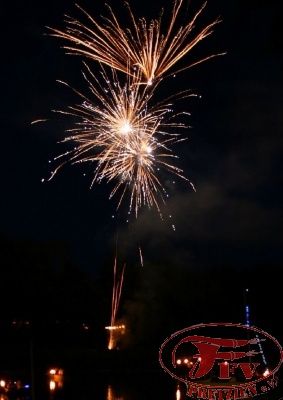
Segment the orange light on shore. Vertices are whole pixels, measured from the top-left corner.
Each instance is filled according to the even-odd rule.
[[[54,391],[57,389],[61,389],[63,386],[63,376],[64,372],[63,369],[59,368],[52,368],[48,371],[49,379],[49,385],[50,391]]]
[[[105,327],[105,329],[112,330],[120,330],[122,334],[123,333],[125,332],[125,325],[119,325],[117,326],[109,326]]]
[[[108,349],[111,350],[115,348],[117,344],[117,342],[120,336],[125,334],[126,327],[123,323],[122,325],[114,325],[106,326],[105,329],[109,330],[109,334]]]

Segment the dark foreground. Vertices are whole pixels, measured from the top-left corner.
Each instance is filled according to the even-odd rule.
[[[186,394],[186,387],[184,383],[179,383],[163,370],[158,359],[159,348],[145,348],[126,350],[115,350],[84,348],[77,348],[73,347],[52,349],[47,346],[36,346],[32,345],[25,347],[6,347],[1,349],[0,372],[0,379],[11,379],[15,382],[20,380],[23,385],[28,384],[30,388],[13,392],[0,394],[0,400],[117,400],[154,400],[158,399],[171,400],[179,400],[190,399]],[[278,387],[263,395],[253,396],[259,400],[276,400],[283,399],[282,386],[280,381]],[[56,375],[50,375],[50,369],[55,369]],[[221,400],[216,398],[211,400]]]

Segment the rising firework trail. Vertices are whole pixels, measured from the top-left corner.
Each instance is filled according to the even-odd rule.
[[[82,102],[65,110],[54,111],[75,117],[77,120],[73,128],[68,131],[62,142],[71,142],[74,147],[55,158],[58,164],[52,173],[50,179],[56,174],[61,167],[67,163],[73,164],[87,162],[95,165],[91,186],[96,182],[100,183],[103,180],[115,182],[109,198],[120,192],[118,208],[126,195],[129,191],[129,211],[134,210],[136,217],[141,206],[156,207],[160,212],[159,201],[165,202],[165,188],[158,176],[160,170],[165,170],[190,182],[183,174],[182,170],[174,165],[173,161],[178,158],[171,149],[172,145],[186,139],[175,131],[188,126],[176,121],[177,117],[184,113],[173,113],[172,108],[174,100],[195,95],[188,90],[178,94],[156,104],[150,105],[155,90],[148,91],[147,88],[136,84],[140,79],[141,72],[137,72],[134,76],[126,75],[126,82],[122,84],[118,78],[116,71],[112,69],[110,76],[101,65],[101,80],[86,65],[86,70],[83,75],[89,90],[89,97],[73,88]]]
[[[116,319],[119,305],[122,291],[124,277],[124,273],[126,265],[125,263],[120,274],[118,274],[117,267],[117,254],[114,261],[113,276],[113,285],[112,294],[111,315],[110,326],[106,327],[109,331],[108,349],[111,350],[115,347],[115,333],[125,329],[125,325],[116,325]]]
[[[213,54],[190,63],[186,66],[172,71],[172,68],[202,40],[213,33],[213,27],[220,22],[219,17],[196,33],[195,22],[206,6],[206,1],[188,22],[181,26],[177,26],[177,21],[182,11],[183,0],[174,0],[169,22],[167,28],[163,29],[163,11],[157,19],[153,19],[148,23],[145,18],[136,19],[130,7],[129,3],[125,3],[128,10],[132,27],[123,29],[111,7],[107,5],[110,17],[102,17],[103,23],[97,22],[91,15],[78,5],[77,6],[88,21],[87,25],[77,19],[67,16],[65,20],[66,25],[65,30],[47,27],[51,35],[66,40],[72,44],[63,46],[67,53],[86,57],[128,74],[134,74],[135,68],[142,72],[141,83],[151,85],[165,76],[172,75],[223,53]]]

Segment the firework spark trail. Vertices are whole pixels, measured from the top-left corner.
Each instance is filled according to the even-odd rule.
[[[45,122],[48,120],[46,119],[37,119],[39,120],[35,120],[30,123],[33,124],[41,122]]]
[[[120,301],[123,284],[124,274],[126,264],[124,264],[120,277],[117,276],[117,259],[115,256],[114,269],[114,279],[112,297],[112,303],[111,322],[111,326],[115,326],[115,323],[118,309]]]
[[[148,91],[135,83],[140,81],[140,72],[133,76],[127,75],[126,84],[121,84],[114,69],[109,76],[101,66],[102,83],[86,65],[86,71],[83,75],[90,91],[91,99],[67,84],[62,82],[76,92],[82,100],[80,104],[68,107],[65,111],[55,110],[53,111],[73,116],[78,120],[73,128],[69,130],[67,135],[61,142],[72,142],[76,146],[71,150],[54,158],[62,161],[52,173],[50,180],[64,164],[69,163],[73,164],[77,163],[88,162],[96,164],[91,186],[96,182],[100,183],[103,180],[116,182],[110,194],[111,199],[120,189],[121,193],[118,208],[129,188],[130,194],[130,201],[129,210],[134,209],[136,216],[143,205],[150,207],[154,206],[159,210],[159,200],[165,203],[164,196],[165,189],[157,176],[157,170],[162,168],[190,182],[183,174],[181,169],[170,163],[170,159],[179,158],[170,150],[171,145],[186,139],[175,131],[180,128],[188,128],[182,123],[175,122],[175,118],[184,113],[172,113],[172,104],[176,96],[178,99],[196,95],[187,90],[151,106],[149,106],[155,90]],[[169,132],[174,128],[174,133]]]
[[[118,275],[117,268],[117,254],[114,261],[113,276],[112,302],[111,307],[111,315],[110,326],[108,327],[109,331],[109,336],[108,349],[113,349],[115,345],[115,339],[114,339],[116,324],[116,319],[119,305],[122,291],[124,277],[124,273],[126,265],[125,263],[123,267],[120,275]]]
[[[117,267],[117,252],[118,254],[117,248],[118,236],[117,234],[116,241],[116,252],[114,260],[113,271],[113,281],[112,296],[111,311],[111,315],[109,331],[109,336],[108,349],[113,349],[115,345],[115,339],[116,319],[118,310],[120,302],[122,290],[123,285],[126,262],[124,264],[122,269],[119,274]]]
[[[109,18],[102,17],[104,22],[101,26],[93,17],[81,7],[77,6],[91,23],[91,28],[73,17],[66,16],[66,26],[65,30],[48,27],[50,35],[68,40],[74,45],[63,46],[67,53],[86,57],[104,64],[128,74],[134,74],[134,68],[141,69],[143,76],[143,83],[150,85],[155,81],[160,80],[164,75],[202,40],[213,33],[213,27],[221,22],[218,18],[206,26],[192,37],[195,26],[195,22],[206,6],[207,2],[203,4],[190,21],[185,26],[176,27],[178,17],[181,11],[183,0],[174,0],[169,25],[165,33],[162,33],[162,12],[159,19],[152,19],[148,24],[145,18],[136,19],[130,7],[129,3],[125,3],[129,13],[132,24],[132,28],[123,29],[120,24],[111,7],[107,5],[110,14]],[[224,53],[210,55],[186,66],[170,74],[175,74],[202,62]]]

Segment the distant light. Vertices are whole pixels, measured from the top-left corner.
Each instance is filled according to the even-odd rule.
[[[264,373],[263,372],[263,376],[265,376],[269,375],[269,369],[266,369]]]

